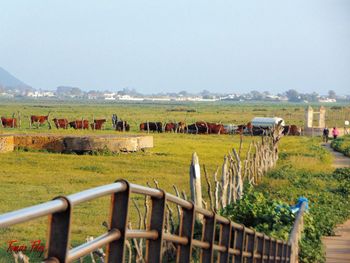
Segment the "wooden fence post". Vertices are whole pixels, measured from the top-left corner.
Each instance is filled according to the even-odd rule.
[[[222,167],[222,174],[221,178],[222,190],[222,196],[221,194],[222,202],[222,206],[225,207],[228,205],[228,196],[227,196],[229,191],[228,186],[229,188],[229,176],[227,166],[227,155],[226,157],[225,155],[224,160]]]
[[[19,110],[18,113],[18,128],[21,128],[21,114]]]
[[[198,157],[195,151],[192,156],[192,161],[190,167],[190,183],[191,195],[191,199],[195,204],[198,207],[202,208],[202,189],[201,185],[200,168]],[[197,214],[197,218],[201,220],[203,218],[202,216]]]
[[[243,187],[242,174],[242,170],[240,157],[237,153],[235,149],[233,149],[233,153],[236,160],[237,166],[236,176],[237,188],[237,198],[238,200],[242,198],[243,196]]]

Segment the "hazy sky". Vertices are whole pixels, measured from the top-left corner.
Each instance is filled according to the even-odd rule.
[[[174,1],[158,0],[99,1],[93,0],[3,0],[0,4],[0,66],[35,88],[53,89],[60,85],[78,86],[85,89],[118,90],[127,87],[146,93],[186,90],[196,92],[203,90],[226,92],[242,92],[252,90],[279,92],[292,88],[302,92],[316,91],[322,94],[333,88],[339,94],[350,93],[350,0],[226,0],[178,0]]]

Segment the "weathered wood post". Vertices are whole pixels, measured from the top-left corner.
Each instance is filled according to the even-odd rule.
[[[241,199],[243,196],[243,188],[242,171],[242,166],[240,157],[237,153],[235,149],[233,149],[233,153],[236,160],[237,167],[236,168],[236,174],[237,192],[237,200]]]
[[[221,198],[222,202],[222,206],[225,207],[228,205],[228,196],[229,188],[228,190],[229,184],[229,176],[227,166],[227,155],[226,157],[225,155],[224,160],[222,167],[222,174],[221,178],[222,190],[222,194]]]
[[[199,160],[197,155],[195,151],[192,156],[192,159],[190,167],[190,181],[191,199],[195,204],[198,207],[202,207],[202,189],[201,184],[200,169]],[[197,215],[197,219],[202,220],[203,216]]]
[[[51,129],[52,129],[52,127],[49,119],[50,113],[49,111],[47,117],[48,128]]]
[[[13,113],[12,118],[12,127],[14,130],[15,126],[15,113]]]
[[[19,111],[17,112],[18,118],[18,128],[21,128],[22,123],[21,118],[21,112]]]

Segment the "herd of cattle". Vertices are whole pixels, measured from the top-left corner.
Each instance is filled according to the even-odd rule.
[[[145,122],[140,124],[139,127],[140,131],[155,132],[161,133],[162,132],[187,133],[194,134],[242,134],[261,135],[268,132],[268,128],[255,127],[250,123],[239,125],[215,123],[201,121],[186,125],[185,121],[176,123],[174,122],[165,123],[159,122]],[[90,124],[89,120],[84,119],[69,121],[65,118],[54,118],[53,121],[57,129],[66,129],[70,128],[79,129],[86,129],[99,130],[103,129],[107,119],[94,119]],[[125,121],[118,119],[117,115],[113,114],[112,121],[113,128],[117,131],[130,131],[130,124]],[[46,123],[51,127],[49,120],[49,115],[44,116],[30,115],[30,127],[34,126],[38,127]],[[18,123],[16,118],[9,118],[1,117],[1,123],[3,128],[17,128]],[[301,135],[301,129],[295,125],[290,125],[288,126],[284,126],[283,135]]]

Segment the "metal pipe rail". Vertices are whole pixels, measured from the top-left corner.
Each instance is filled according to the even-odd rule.
[[[125,240],[129,238],[146,238],[146,262],[153,263],[162,263],[162,247],[163,241],[173,242],[177,246],[176,262],[182,262],[186,263],[191,261],[193,247],[201,248],[200,263],[214,262],[214,257],[219,263],[234,262],[293,262],[291,256],[291,247],[292,243],[272,238],[248,228],[243,225],[235,223],[215,213],[196,206],[191,202],[160,190],[129,183],[123,179],[112,184],[94,188],[70,195],[57,197],[52,201],[0,215],[0,229],[49,215],[49,228],[44,262],[64,263],[73,261],[103,246],[107,246],[106,253],[106,262],[125,262]],[[78,204],[107,195],[111,195],[111,205],[109,223],[110,230],[106,233],[91,241],[69,250],[71,219],[72,209]],[[149,196],[151,200],[151,214],[147,230],[131,230],[127,228],[128,220],[128,211],[131,194],[139,194]],[[182,210],[178,235],[165,232],[164,228],[167,202],[180,206]],[[196,213],[203,215],[202,240],[196,240],[193,236]]]
[[[299,242],[301,238],[301,234],[303,230],[304,224],[304,213],[306,209],[306,202],[303,202],[301,205],[295,220],[294,223],[291,233],[290,232],[289,242],[291,245],[292,249],[290,257],[291,257],[292,261],[297,263],[298,261],[299,247]]]

